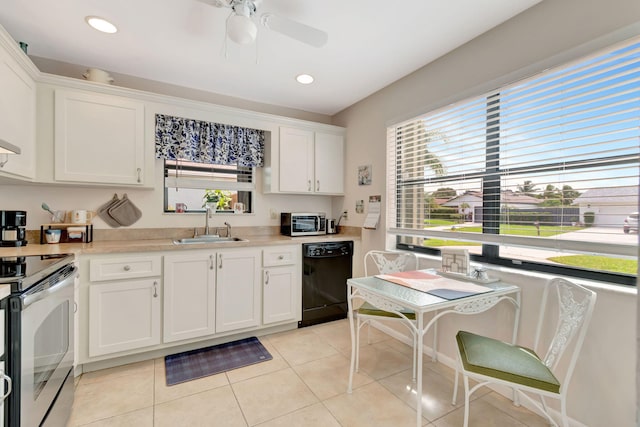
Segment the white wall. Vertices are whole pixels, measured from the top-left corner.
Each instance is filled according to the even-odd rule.
[[[450,53],[337,114],[332,123],[347,128],[346,179],[346,193],[344,204],[352,213],[345,225],[361,225],[365,215],[353,214],[356,200],[367,200],[369,195],[382,194],[385,206],[386,126],[402,121],[469,96],[483,93],[499,85],[519,79],[554,65],[560,64],[640,32],[640,2],[636,0],[546,0]],[[635,426],[636,400],[635,380],[636,348],[636,290],[625,290],[600,288],[594,317],[571,389],[574,394],[569,401],[569,415],[581,423],[590,426]],[[544,280],[517,273],[506,273],[506,278],[522,286],[524,302],[521,337],[524,343],[530,337],[537,300],[536,294]],[[496,328],[505,313],[489,313],[483,322],[467,319],[463,321],[448,320],[443,326],[441,337],[453,337],[458,328],[475,325],[481,332],[505,334],[505,329]],[[384,224],[385,216],[383,211],[382,225],[376,230],[362,230],[362,251],[384,248],[387,244]],[[371,186],[358,186],[356,176],[358,165],[372,164],[373,177]],[[454,357],[454,348],[452,340],[441,348],[447,356]]]

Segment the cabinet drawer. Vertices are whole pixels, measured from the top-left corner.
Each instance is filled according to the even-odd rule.
[[[90,260],[90,281],[100,281],[159,276],[161,275],[161,256],[150,256],[148,257],[118,258],[110,259],[94,259]]]
[[[297,247],[288,246],[286,247],[281,247],[265,248],[263,251],[263,266],[265,267],[285,265],[291,265],[296,263],[299,261],[300,255],[299,250],[298,252]]]

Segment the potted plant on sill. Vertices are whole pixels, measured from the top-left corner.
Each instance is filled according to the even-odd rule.
[[[213,208],[214,206],[216,211],[224,211],[230,209],[228,204],[232,201],[231,194],[229,191],[206,189],[203,198],[203,208],[210,204]]]

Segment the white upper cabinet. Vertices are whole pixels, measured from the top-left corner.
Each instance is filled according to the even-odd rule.
[[[280,192],[310,193],[314,192],[314,132],[305,130],[289,128],[280,128],[279,159],[280,172],[279,181]]]
[[[314,168],[315,174],[315,194],[344,194],[344,137],[340,135],[315,132],[315,144],[314,148],[315,158]]]
[[[277,165],[272,165],[272,171],[278,171],[278,190],[272,187],[271,192],[324,195],[342,195],[344,191],[344,135],[334,134],[298,128],[281,127],[277,153]],[[274,149],[271,153],[272,161],[276,158]],[[272,182],[277,178],[272,177]]]
[[[74,90],[55,89],[54,155],[55,159],[54,181],[144,186],[144,152],[144,103],[133,99],[105,94]]]
[[[36,85],[35,81],[15,57],[23,54],[5,46],[6,39],[0,36],[0,138],[21,149],[21,153],[17,155],[9,155],[6,164],[0,168],[0,176],[7,176],[23,180],[33,180],[35,176],[35,139],[36,117]],[[2,162],[4,156],[0,156],[0,162]]]

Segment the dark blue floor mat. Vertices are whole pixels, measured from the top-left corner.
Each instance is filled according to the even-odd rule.
[[[204,348],[165,356],[166,382],[168,386],[208,376],[272,359],[271,355],[255,336],[240,340]]]

